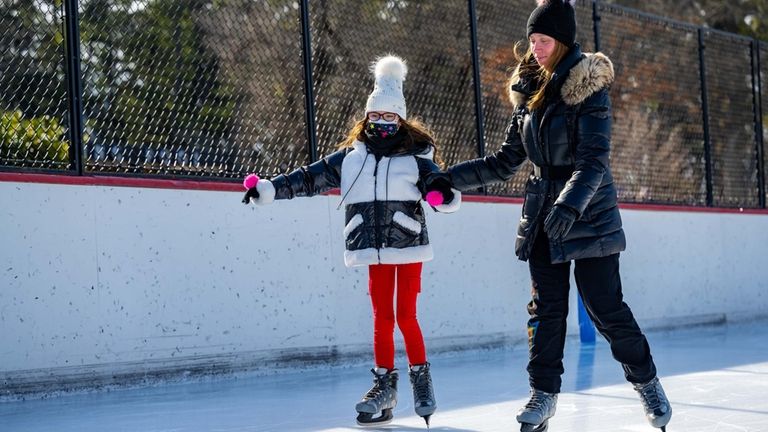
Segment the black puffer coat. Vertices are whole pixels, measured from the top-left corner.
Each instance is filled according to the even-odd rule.
[[[564,205],[576,212],[578,219],[565,237],[559,240],[549,240],[552,263],[558,263],[576,259],[607,256],[625,250],[625,240],[609,163],[611,132],[611,108],[608,89],[613,80],[613,67],[609,59],[601,54],[583,54],[577,44],[559,64],[553,76],[549,93],[544,106],[532,113],[525,107],[531,82],[518,82],[511,87],[510,95],[515,105],[514,115],[507,130],[507,137],[500,150],[490,156],[461,163],[448,169],[451,180],[457,189],[464,191],[510,179],[527,157],[534,163],[534,170],[527,181],[522,215],[518,228],[515,248],[517,256],[522,260],[528,259],[536,235],[553,204]]]

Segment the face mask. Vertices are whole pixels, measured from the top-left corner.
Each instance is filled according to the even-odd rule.
[[[398,121],[390,121],[378,120],[376,121],[369,121],[365,133],[370,137],[374,137],[382,139],[392,138],[397,132],[399,128]]]

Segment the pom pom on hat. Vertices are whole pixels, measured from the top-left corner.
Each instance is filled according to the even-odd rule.
[[[371,70],[374,74],[375,80],[373,92],[369,96],[366,105],[366,113],[374,111],[381,112],[392,112],[397,114],[403,119],[407,118],[406,104],[404,99],[402,87],[408,70],[404,61],[399,57],[392,55],[388,55],[378,59],[372,65]]]
[[[401,58],[389,54],[388,56],[382,57],[372,64],[371,68],[374,75],[377,80],[383,77],[390,77],[400,81],[404,81],[407,74],[407,67],[405,63]]]

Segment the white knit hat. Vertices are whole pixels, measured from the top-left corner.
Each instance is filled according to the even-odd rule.
[[[401,58],[391,55],[379,58],[373,65],[371,69],[375,76],[375,80],[374,89],[367,99],[366,108],[366,114],[373,111],[386,112],[392,112],[398,114],[402,119],[406,119],[406,105],[402,89],[403,82],[407,73],[407,67],[405,63]]]

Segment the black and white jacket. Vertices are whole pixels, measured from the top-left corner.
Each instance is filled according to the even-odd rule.
[[[371,153],[363,142],[357,141],[351,147],[340,150],[312,164],[298,169],[288,174],[277,176],[269,181],[262,180],[256,185],[261,197],[254,202],[258,204],[270,203],[275,199],[289,199],[299,196],[311,196],[340,186],[342,199],[346,212],[344,233],[346,246],[344,257],[347,267],[377,264],[401,264],[427,261],[433,259],[433,251],[429,242],[422,199],[426,192],[423,180],[427,174],[440,170],[433,160],[434,151],[432,144],[426,144],[411,152],[403,152],[377,158]],[[455,198],[450,202],[437,206],[434,210],[448,213],[458,210],[462,196],[458,190],[454,190]]]

